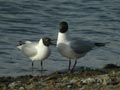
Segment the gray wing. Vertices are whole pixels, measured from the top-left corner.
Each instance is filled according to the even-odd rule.
[[[37,51],[35,47],[36,44],[34,43],[26,43],[28,44],[24,44],[23,48],[22,46],[22,51],[26,56],[31,57],[37,54]]]
[[[70,42],[71,47],[74,51],[75,52],[79,54],[85,53],[89,51],[94,47],[95,47],[94,43],[89,41],[85,41],[80,39],[75,39]]]

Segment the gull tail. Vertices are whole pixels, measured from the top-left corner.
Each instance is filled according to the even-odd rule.
[[[94,43],[95,46],[100,47],[104,46],[108,43]]]

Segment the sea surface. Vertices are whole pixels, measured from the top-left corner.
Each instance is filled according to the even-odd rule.
[[[25,56],[18,50],[16,46],[18,41],[22,40],[25,41],[25,40],[38,41],[41,37],[46,36],[47,36],[53,39],[57,39],[57,35],[59,28],[59,23],[62,21],[67,21],[69,25],[69,33],[71,37],[78,37],[87,40],[102,42],[110,42],[104,47],[94,49],[88,53],[84,57],[79,59],[77,64],[77,68],[81,67],[82,66],[94,68],[101,68],[106,64],[112,63],[115,64],[120,65],[120,0],[0,0],[0,76],[4,75],[7,76],[11,75],[12,76],[18,75],[31,74],[31,60]],[[51,73],[57,71],[67,70],[68,66],[68,61],[59,54],[55,46],[51,46],[52,53],[50,57],[44,61],[44,65],[45,73]],[[40,72],[40,64],[37,60],[34,64],[34,74],[36,74]],[[74,59],[73,62],[71,63],[74,63]]]

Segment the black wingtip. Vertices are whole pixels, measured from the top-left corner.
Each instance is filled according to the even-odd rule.
[[[108,43],[95,43],[95,46],[100,47],[104,46]]]

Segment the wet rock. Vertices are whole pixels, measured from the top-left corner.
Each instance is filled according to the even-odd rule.
[[[105,69],[120,69],[120,66],[118,66],[114,64],[108,64],[103,67]]]

